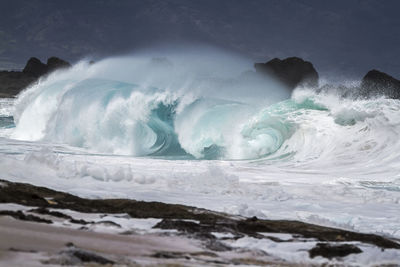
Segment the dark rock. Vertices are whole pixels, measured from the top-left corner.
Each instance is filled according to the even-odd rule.
[[[65,246],[71,248],[71,247],[75,247],[75,245],[71,242],[69,242],[65,244]]]
[[[71,64],[69,63],[68,62],[56,57],[50,57],[47,61],[47,72],[51,72],[58,69],[68,68],[71,67]]]
[[[95,263],[104,265],[107,264],[115,264],[115,262],[104,257],[91,252],[80,249],[77,248],[72,245],[66,250],[61,252],[61,256],[62,255],[68,258],[64,261],[65,265],[74,265],[77,263]]]
[[[216,239],[212,232],[226,233],[230,233],[234,236],[238,238],[243,237],[243,235],[237,232],[236,225],[225,221],[218,221],[198,223],[195,222],[176,219],[170,220],[172,219],[164,219],[153,227],[154,228],[176,230],[183,232],[192,236],[198,239],[204,240],[212,242],[216,242]],[[211,244],[210,242],[206,244]]]
[[[270,75],[278,80],[288,87],[289,89],[293,89],[299,86],[318,87],[318,82],[319,76],[313,65],[309,62],[297,57],[291,57],[283,60],[276,58],[271,60],[266,63],[257,63],[254,65],[257,73]]]
[[[232,249],[232,247],[228,246],[217,240],[211,239],[210,239],[205,242],[206,249],[207,248],[212,251],[220,251],[218,252],[231,251]]]
[[[167,229],[172,230],[177,230],[198,239],[209,241],[215,239],[215,236],[210,232],[219,232],[218,226],[214,224],[200,224],[195,222],[176,219],[173,220],[169,219],[164,219],[154,226],[152,227],[167,230]]]
[[[23,68],[23,73],[28,74],[30,75],[38,78],[55,70],[65,68],[71,67],[70,63],[56,57],[51,57],[47,60],[47,64],[42,63],[39,59],[33,57],[28,60],[28,61],[24,69]]]
[[[12,71],[11,72],[5,71],[0,71],[0,97],[7,97],[9,98],[14,97],[23,89],[27,87],[37,79],[37,78],[28,74],[22,72],[18,72]]]
[[[214,258],[218,257],[218,255],[210,251],[200,251],[198,252],[194,252],[190,253],[191,256],[196,257],[201,256],[210,257],[214,257]]]
[[[94,222],[88,222],[84,220],[80,219],[76,219],[72,218],[68,221],[71,223],[84,225],[91,224]]]
[[[47,73],[48,69],[47,65],[41,62],[38,58],[33,57],[28,60],[28,61],[22,72],[26,74],[30,75],[37,78]]]
[[[256,216],[254,216],[248,219],[251,221],[256,222],[258,219]]]
[[[25,214],[21,211],[10,211],[4,210],[6,211],[0,211],[0,216],[10,216],[18,220],[29,221],[43,223],[52,224],[52,221],[50,220],[45,219],[32,215],[27,215]]]
[[[400,249],[400,244],[396,242],[377,235],[360,233],[343,230],[334,228],[315,225],[297,221],[279,220],[258,220],[257,222],[253,222],[249,220],[242,220],[237,223],[237,229],[244,234],[253,235],[260,232],[265,233],[283,233],[298,234],[306,238],[315,238],[321,241],[355,241],[373,244],[382,248],[395,248]]]
[[[183,258],[188,260],[192,258],[186,254],[181,252],[174,252],[164,251],[160,251],[150,255],[155,258],[170,259],[176,259]]]
[[[349,244],[334,245],[330,244],[322,243],[318,243],[315,247],[308,251],[311,258],[313,258],[317,256],[321,256],[326,258],[331,259],[335,257],[344,257],[351,254],[355,254],[362,253],[362,250],[356,246]]]
[[[400,99],[400,81],[385,73],[381,72],[377,70],[371,70],[363,77],[360,90],[360,97],[367,97],[385,96],[389,98]]]
[[[19,94],[22,90],[26,88],[30,85],[35,82],[41,77],[50,73],[56,70],[70,67],[71,65],[67,62],[63,60],[56,57],[52,57],[47,60],[47,64],[42,63],[38,58],[32,57],[28,61],[25,67],[22,72],[16,71],[0,71],[0,97],[14,97]]]
[[[138,234],[134,231],[130,230],[122,232],[118,233],[121,235],[131,235]]]
[[[55,217],[66,219],[73,219],[72,217],[63,213],[55,211],[49,211],[48,209],[44,208],[39,208],[35,209],[29,210],[29,212],[32,212],[40,214],[49,215]]]
[[[72,252],[72,254],[73,256],[78,258],[80,261],[85,262],[92,262],[102,264],[114,264],[114,262],[110,260],[96,254],[89,252],[88,252],[81,250],[76,250]]]
[[[94,213],[112,213],[116,214],[127,213],[133,218],[160,218],[164,220],[156,226],[162,229],[175,229],[195,236],[211,239],[211,232],[227,232],[231,233],[235,236],[239,236],[244,234],[258,238],[266,238],[259,232],[266,233],[287,233],[315,239],[326,242],[331,241],[335,242],[354,241],[372,244],[382,248],[389,248],[400,249],[400,244],[396,242],[378,235],[360,233],[305,223],[297,221],[277,220],[246,219],[242,217],[233,217],[223,213],[214,212],[207,210],[181,205],[156,202],[147,202],[124,199],[86,199],[77,197],[69,194],[27,184],[9,182],[4,180],[0,180],[5,186],[0,187],[0,203],[13,203],[30,206],[35,206],[44,208],[67,209],[81,212]],[[52,205],[46,199],[52,198]],[[184,220],[194,220],[200,222],[186,221]]]
[[[203,228],[199,224],[195,222],[189,221],[177,220],[165,219],[160,222],[156,224],[153,228],[166,229],[174,229],[185,232],[192,233],[196,233],[200,232]]]

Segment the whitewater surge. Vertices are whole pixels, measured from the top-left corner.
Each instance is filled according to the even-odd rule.
[[[0,100],[0,169],[5,179],[42,185],[88,197],[123,197],[185,204],[243,215],[275,219],[296,219],[327,225],[400,237],[400,144],[398,137],[400,133],[400,100],[380,98],[356,100],[341,98],[333,91],[318,94],[311,88],[297,88],[291,96],[277,81],[251,73],[252,64],[243,58],[208,51],[206,54],[168,54],[167,58],[151,53],[103,60],[93,64],[83,60],[70,69],[56,72],[24,91],[17,100]]]
[[[395,151],[400,148],[396,137],[400,130],[398,125],[399,119],[396,113],[400,108],[399,101],[390,99],[356,100],[339,98],[334,94],[316,94],[312,89],[297,89],[291,99],[284,100],[286,94],[278,95],[271,92],[284,90],[270,80],[271,87],[266,86],[262,102],[259,96],[247,99],[240,95],[242,89],[250,92],[249,87],[261,85],[262,80],[248,80],[234,88],[235,79],[227,78],[218,80],[213,76],[202,73],[201,77],[185,75],[185,79],[179,83],[180,74],[166,74],[174,65],[165,59],[160,62],[138,63],[137,69],[147,68],[149,74],[154,69],[167,79],[154,82],[158,86],[149,86],[147,77],[130,78],[136,82],[113,81],[114,71],[107,80],[106,73],[116,65],[127,64],[117,58],[114,62],[100,62],[98,66],[91,66],[86,62],[82,62],[69,71],[55,74],[24,92],[16,102],[14,118],[16,126],[11,137],[18,140],[43,141],[80,147],[96,153],[136,156],[158,156],[183,158],[240,160],[277,158],[309,164],[315,161],[323,165],[335,162],[345,165],[348,159],[358,158],[377,167],[399,158]],[[217,92],[208,92],[211,84]],[[229,95],[228,99],[222,99],[223,94]],[[168,79],[172,79],[172,85],[168,85]],[[166,60],[170,65],[164,66]],[[127,77],[136,71],[132,70]]]
[[[290,135],[290,124],[267,110],[262,110],[266,103],[272,103],[288,97],[288,93],[276,82],[258,77],[240,77],[242,73],[231,66],[226,74],[226,67],[216,66],[212,69],[201,69],[196,65],[194,69],[189,68],[177,58],[172,57],[173,61],[165,58],[155,58],[148,60],[134,57],[128,60],[124,58],[106,60],[90,66],[87,62],[78,63],[72,70],[54,74],[25,91],[17,101],[14,117],[17,126],[11,138],[32,141],[43,140],[85,148],[98,153],[138,156],[177,156],[201,159],[244,159],[259,158],[275,152]],[[263,97],[262,101],[252,96]],[[246,92],[248,100],[242,96]]]

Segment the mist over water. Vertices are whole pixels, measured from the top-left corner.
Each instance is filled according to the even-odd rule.
[[[378,164],[393,154],[389,149],[397,148],[398,120],[396,114],[400,107],[398,101],[385,99],[354,100],[337,97],[334,89],[328,94],[316,94],[313,89],[297,88],[291,98],[288,91],[277,82],[267,77],[258,76],[252,69],[252,63],[243,58],[221,51],[207,48],[203,49],[157,53],[149,52],[107,59],[91,64],[87,61],[80,61],[71,70],[57,72],[25,91],[16,101],[14,117],[16,128],[10,137],[20,140],[36,141],[41,140],[85,148],[96,153],[137,156],[165,156],[169,158],[224,159],[248,159],[277,158],[299,162],[319,162],[324,165],[354,157],[359,161],[378,160]]]
[[[202,51],[171,52],[162,57],[149,53],[108,59],[92,64],[82,60],[70,70],[56,73],[29,89],[17,100],[14,118],[17,125],[12,137],[21,140],[46,140],[89,149],[95,152],[137,156],[183,156],[212,159],[220,158],[235,159],[258,158],[275,152],[289,135],[289,126],[279,119],[265,113],[262,108],[290,97],[289,93],[277,82],[251,72],[252,64],[242,58],[214,50],[207,49]]]

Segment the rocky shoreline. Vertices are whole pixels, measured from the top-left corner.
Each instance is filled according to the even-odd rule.
[[[0,243],[0,262],[12,264],[22,264],[28,260],[35,266],[43,264],[60,265],[83,265],[87,264],[132,266],[170,264],[187,266],[210,265],[214,266],[229,265],[255,265],[296,266],[313,265],[317,266],[333,262],[339,266],[354,262],[362,262],[364,256],[373,253],[375,257],[386,260],[388,264],[395,264],[389,255],[400,254],[400,242],[378,235],[360,233],[289,220],[265,220],[231,215],[188,206],[154,202],[148,202],[125,199],[85,199],[70,194],[28,184],[0,180],[0,236],[4,237]]]
[[[339,266],[362,265],[380,266],[384,264],[397,267],[400,257],[400,242],[392,238],[373,234],[355,232],[297,221],[260,219],[256,217],[248,218],[189,206],[156,202],[147,202],[128,199],[88,199],[42,187],[26,184],[0,180],[0,265],[11,266],[28,266],[91,265],[145,266],[150,265],[196,266],[203,265],[213,266],[236,265],[312,266],[331,265]],[[311,63],[298,58],[289,58],[284,60],[274,59],[266,63],[257,63],[255,67],[256,73],[274,77],[290,90],[300,86],[312,87],[320,93],[335,89],[328,86],[318,88],[319,76]],[[52,57],[46,64],[35,58],[30,59],[22,72],[0,72],[0,97],[14,98],[25,88],[58,69],[67,68],[71,66],[68,62]],[[400,99],[400,81],[382,72],[371,70],[363,79],[358,88],[341,88],[343,97],[373,97],[383,95],[390,98]]]

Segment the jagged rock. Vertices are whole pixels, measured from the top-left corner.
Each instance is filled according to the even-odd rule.
[[[25,214],[21,211],[16,211],[2,210],[4,211],[0,211],[0,216],[9,216],[19,220],[37,222],[51,224],[52,222],[53,221],[45,219],[32,215],[28,214],[28,215]]]
[[[367,97],[384,96],[396,99],[400,99],[400,81],[389,75],[383,72],[376,70],[371,70],[363,77],[360,90],[360,97]]]
[[[45,261],[46,264],[65,265],[73,266],[80,265],[78,266],[85,265],[85,266],[89,263],[93,264],[93,266],[102,265],[112,266],[116,263],[111,260],[93,252],[77,248],[72,244],[67,244],[67,249],[60,252],[58,258],[53,258],[48,261]]]
[[[43,208],[39,208],[30,210],[28,211],[31,212],[44,215],[48,215],[59,218],[68,219],[73,219],[72,217],[63,213],[56,211],[51,211],[47,209],[42,207]]]
[[[179,252],[159,251],[161,252],[157,252],[150,256],[157,258],[169,259],[173,259],[182,258],[189,260],[191,259],[190,256],[186,255],[185,253]]]
[[[257,63],[254,65],[257,73],[269,75],[274,77],[285,85],[290,89],[293,89],[301,85],[311,87],[318,87],[318,82],[319,76],[313,65],[309,62],[297,57],[291,57],[283,60],[275,58],[265,63]]]
[[[93,222],[88,222],[82,219],[75,219],[73,218],[68,221],[71,223],[85,225],[95,223]]]
[[[59,58],[55,57],[51,57],[47,60],[47,64],[42,63],[39,59],[33,57],[28,60],[28,61],[24,69],[23,68],[23,73],[28,74],[30,75],[38,78],[49,73],[50,73],[55,70],[65,68],[71,67],[70,63],[67,62]]]
[[[309,254],[311,258],[313,258],[317,256],[321,256],[326,258],[331,259],[335,257],[344,257],[351,254],[355,254],[362,253],[362,250],[356,246],[351,244],[346,244],[334,245],[323,243],[317,243],[317,245],[309,251]]]
[[[33,57],[29,59],[25,67],[22,72],[25,74],[30,75],[34,77],[39,77],[47,73],[48,69],[47,65],[43,63],[38,59],[34,57]]]
[[[38,58],[32,57],[28,61],[22,72],[16,71],[0,71],[0,97],[14,97],[20,93],[24,89],[41,77],[50,73],[58,69],[67,68],[71,66],[70,63],[56,57],[52,57],[47,60],[47,64],[42,63]]]
[[[157,218],[164,219],[153,228],[174,229],[202,239],[214,240],[210,236],[213,232],[228,233],[238,237],[246,235],[256,238],[265,238],[259,233],[287,233],[326,242],[359,242],[372,244],[381,248],[387,248],[400,249],[400,244],[396,242],[381,236],[354,232],[295,221],[281,220],[262,220],[254,217],[247,219],[220,213],[177,204],[169,204],[158,202],[148,202],[125,199],[85,199],[66,193],[27,184],[10,182],[5,180],[0,180],[3,185],[0,189],[0,203],[12,203],[40,208],[61,209],[68,209],[80,212],[91,213],[114,213],[118,214],[125,213],[134,218]],[[47,199],[52,199],[53,204],[49,203]],[[20,219],[19,213],[14,218]]]
[[[47,72],[51,72],[58,69],[68,68],[71,67],[71,64],[68,62],[56,57],[50,57],[47,61]]]

